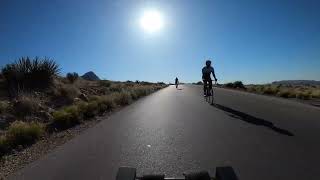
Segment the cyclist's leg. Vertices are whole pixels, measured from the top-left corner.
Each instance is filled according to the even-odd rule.
[[[207,82],[209,82],[205,79],[203,79],[203,82],[204,86],[203,87],[204,95],[206,95]]]
[[[208,80],[209,84],[209,89],[212,89],[212,80],[210,80],[212,79]]]
[[[210,79],[208,80],[209,86],[209,92],[211,92],[212,86],[212,80]],[[212,95],[211,93],[210,95]]]

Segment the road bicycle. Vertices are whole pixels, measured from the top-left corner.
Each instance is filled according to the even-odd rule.
[[[214,104],[214,94],[213,85],[211,89],[209,88],[209,84],[208,82],[205,86],[204,84],[205,99],[208,103],[213,104]],[[217,81],[211,80],[214,81],[214,85],[218,84],[217,83]]]
[[[183,174],[183,177],[167,177],[163,174],[158,174],[144,175],[140,177],[139,178],[136,174],[136,169],[131,167],[121,167],[119,168],[117,173],[116,180],[238,180],[238,179],[232,167],[226,166],[228,167],[217,167],[215,170],[215,177],[211,177],[209,173],[206,171],[202,171],[190,173]]]

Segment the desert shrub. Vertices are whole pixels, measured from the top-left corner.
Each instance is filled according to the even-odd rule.
[[[86,118],[91,118],[95,116],[96,116],[99,111],[99,109],[98,102],[96,101],[92,101],[88,103],[82,103],[78,105],[79,109],[79,110],[83,115]]]
[[[234,84],[232,83],[226,83],[224,86],[228,88],[234,88]]]
[[[72,73],[67,73],[66,78],[67,76],[67,78],[70,83],[74,83],[79,77],[78,73],[74,72]]]
[[[102,97],[98,100],[97,100],[99,108],[99,111],[102,112],[108,111],[113,109],[115,106],[115,104],[113,100],[110,96],[100,96]]]
[[[26,95],[22,95],[17,98],[18,99],[14,102],[13,106],[13,110],[16,115],[21,117],[34,114],[39,110],[39,101],[35,98],[31,96]]]
[[[44,132],[44,127],[42,124],[34,122],[26,123],[28,122],[18,121],[14,121],[10,126],[6,135],[6,137],[11,146],[16,147],[14,146],[21,145],[28,145],[34,143],[37,139],[41,138],[40,137]]]
[[[135,92],[137,91],[131,90],[130,93],[132,99],[135,100],[139,98],[138,94]]]
[[[130,93],[126,92],[115,92],[117,93],[113,93],[110,95],[116,105],[126,105],[130,104],[132,100],[131,95]]]
[[[257,90],[256,86],[249,86],[247,89],[247,91],[252,92],[257,92]]]
[[[203,85],[203,82],[201,81],[199,81],[195,84],[198,85]]]
[[[242,82],[243,81],[235,81],[233,84],[233,86],[234,88],[245,89],[245,87]]]
[[[311,92],[298,92],[297,91],[296,98],[305,100],[309,100],[311,97]]]
[[[143,81],[141,81],[140,84],[143,85],[152,85],[154,83]]]
[[[100,80],[99,82],[100,86],[109,87],[110,87],[112,83],[110,82],[112,81],[106,80]]]
[[[2,135],[1,137],[0,135],[0,157],[2,156],[9,151],[10,147],[10,146],[6,137],[7,136]]]
[[[115,104],[111,96],[106,96],[106,95],[104,96],[94,96],[90,98],[90,102],[88,103],[83,103],[83,102],[79,104],[79,108],[84,115],[84,116],[89,118],[92,117],[93,117],[99,113],[99,114],[103,114],[104,112],[112,110],[115,106]]]
[[[89,101],[97,101],[101,100],[102,96],[94,95],[90,96],[89,96],[88,100],[89,98]]]
[[[120,92],[124,90],[124,88],[125,90],[124,85],[120,84],[112,84],[109,89],[110,89],[111,92]]]
[[[274,95],[278,93],[279,91],[279,89],[275,87],[267,87],[265,88],[264,88],[262,92],[263,94]]]
[[[134,93],[132,94],[136,96],[132,97],[133,99],[137,99],[141,97],[146,96],[148,93],[147,87],[138,87],[134,88],[132,93]]]
[[[3,68],[2,67],[2,72],[3,76],[7,83],[9,91],[12,95],[16,95],[18,93],[22,90],[30,90],[35,88],[39,88],[41,89],[49,87],[52,83],[54,77],[58,75],[60,70],[58,65],[52,60],[46,58],[42,59],[36,58],[32,60],[28,57],[24,58],[24,56],[14,63],[8,64]]]
[[[80,123],[81,119],[82,119],[82,115],[79,110],[77,106],[73,105],[71,106],[65,107],[60,110],[54,112],[53,115],[53,122],[56,127],[60,129],[66,129],[71,127],[79,123]]]
[[[0,101],[0,113],[5,113],[9,108],[9,104],[8,103],[4,101]]]
[[[132,81],[128,80],[123,84],[127,87],[132,87],[136,84]]]
[[[285,90],[281,90],[276,94],[279,96],[285,98],[294,98],[296,96],[294,91],[291,90],[291,91],[287,89],[283,89]]]
[[[65,98],[63,99],[70,101],[71,103],[74,99],[74,98],[78,97],[80,93],[79,89],[75,86],[71,84],[61,84],[61,86],[57,87],[54,91],[54,96],[60,98]]]
[[[315,89],[317,90],[313,90],[311,94],[312,98],[320,98],[320,89]]]

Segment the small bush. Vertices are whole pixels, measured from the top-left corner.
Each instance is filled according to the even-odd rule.
[[[101,99],[97,100],[99,107],[99,111],[102,112],[108,111],[112,110],[115,106],[115,104],[113,100],[110,96],[102,96]]]
[[[257,90],[256,86],[249,86],[247,89],[247,91],[252,92],[257,92]]]
[[[56,97],[63,98],[68,101],[71,102],[75,99],[74,98],[78,97],[80,94],[80,92],[78,88],[73,85],[69,84],[62,84],[60,87],[56,88],[54,94]]]
[[[41,138],[40,137],[44,132],[44,127],[42,124],[34,122],[28,123],[20,121],[16,121],[12,123],[9,128],[6,136],[9,143],[14,147],[20,145],[28,145],[34,143],[37,139]]]
[[[234,88],[245,89],[246,89],[242,82],[243,81],[235,81],[233,84]]]
[[[0,157],[2,156],[9,151],[10,147],[10,146],[6,137],[4,136],[0,136]]]
[[[120,92],[124,90],[124,85],[120,84],[112,84],[109,89],[110,89],[111,92]]]
[[[143,81],[141,81],[140,84],[143,85],[152,85],[154,83]]]
[[[66,129],[71,127],[79,123],[80,123],[82,117],[77,106],[73,105],[74,106],[69,106],[62,109],[53,113],[53,119],[54,125],[55,125],[60,129]]]
[[[109,87],[110,87],[112,83],[110,81],[106,80],[103,80],[99,81],[100,86]]]
[[[228,83],[224,85],[226,86],[224,87],[230,88],[234,88],[234,84],[232,83]]]
[[[125,92],[117,93],[119,92],[111,94],[111,96],[116,105],[126,105],[130,104],[132,100],[131,96],[132,95],[127,92]]]
[[[311,93],[309,92],[299,92],[296,94],[296,98],[300,99],[307,100],[311,99]]]
[[[88,103],[80,103],[79,106],[78,104],[79,110],[83,115],[86,118],[91,118],[96,116],[99,111],[99,107],[97,101],[92,101]]]
[[[21,96],[19,96],[16,101],[15,101],[13,105],[13,109],[16,115],[20,116],[21,117],[28,116],[26,115],[31,115],[37,113],[37,112],[39,108],[39,101],[35,98],[31,96],[23,95]]]
[[[166,84],[163,82],[157,82],[157,84],[161,86],[165,86]],[[200,80],[200,82],[201,82],[201,81]]]
[[[4,77],[7,83],[9,91],[10,91],[11,95],[15,95],[23,90],[31,90],[37,88],[43,89],[49,87],[52,83],[54,77],[58,75],[60,70],[58,65],[52,60],[48,59],[42,59],[36,58],[32,60],[28,57],[25,58],[23,57],[16,62],[11,64],[7,64],[2,70],[3,77]]]
[[[284,98],[294,98],[296,96],[294,92],[289,90],[282,90],[278,92],[277,95]]]
[[[79,77],[79,75],[75,72],[71,73],[67,73],[67,75],[66,76],[70,83],[74,83]]]
[[[148,95],[151,90],[149,86],[149,88],[147,87],[142,86],[140,87],[136,87],[131,90],[131,96],[133,100],[135,100],[141,97]]]
[[[203,85],[203,82],[201,81],[199,81],[195,84],[198,85]]]
[[[279,89],[275,87],[268,87],[264,88],[262,92],[264,93],[262,94],[272,95],[276,95],[279,91]]]
[[[318,88],[317,90],[313,90],[311,94],[312,98],[320,98],[320,91]]]
[[[0,113],[4,113],[8,111],[9,107],[9,104],[7,102],[1,101],[0,102]]]

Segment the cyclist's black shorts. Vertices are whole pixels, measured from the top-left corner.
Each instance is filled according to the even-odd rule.
[[[212,79],[210,78],[203,78],[204,88],[204,90],[206,86],[209,85],[209,87],[207,88],[211,89],[212,87]]]

